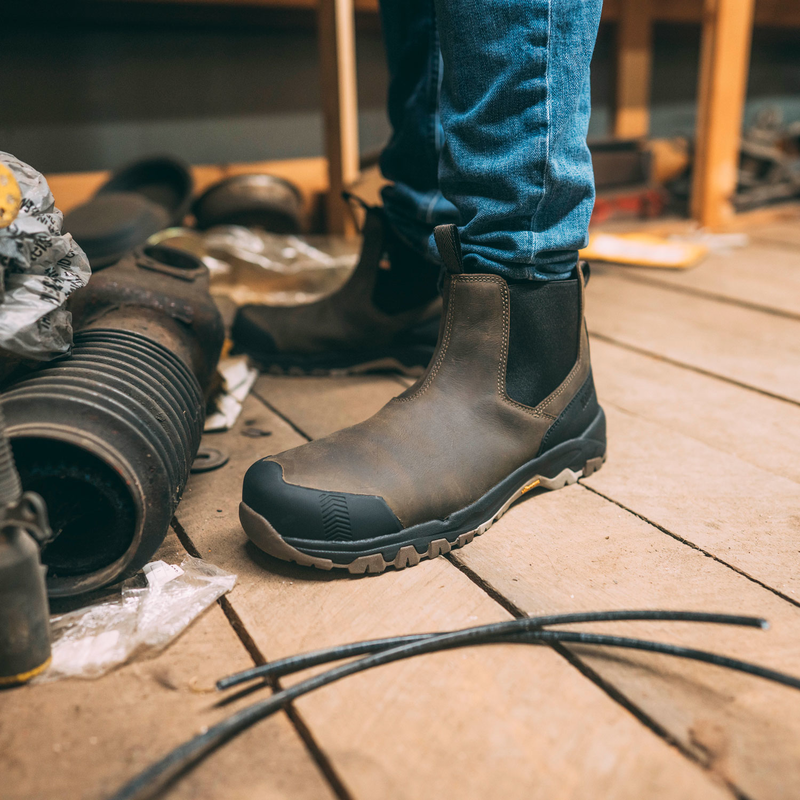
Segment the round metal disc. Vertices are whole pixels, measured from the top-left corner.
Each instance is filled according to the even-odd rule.
[[[200,447],[190,469],[190,473],[199,473],[211,471],[221,467],[227,463],[229,459],[228,455],[215,448],[207,447]]]

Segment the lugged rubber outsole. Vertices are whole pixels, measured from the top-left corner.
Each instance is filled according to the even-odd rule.
[[[425,553],[420,553],[413,545],[401,546],[394,559],[388,560],[379,552],[359,556],[349,563],[337,563],[330,559],[311,556],[289,544],[272,526],[267,520],[244,503],[240,503],[239,515],[242,526],[250,540],[264,552],[279,559],[327,571],[334,569],[347,569],[351,575],[381,574],[390,566],[400,569],[418,564],[423,560],[437,557],[469,543],[477,536],[486,532],[508,509],[515,501],[534,488],[554,490],[576,483],[579,478],[589,476],[599,469],[606,460],[606,454],[587,460],[582,470],[574,471],[566,467],[553,477],[539,476],[529,477],[491,517],[472,530],[460,534],[450,541],[446,538],[440,538],[430,542]]]

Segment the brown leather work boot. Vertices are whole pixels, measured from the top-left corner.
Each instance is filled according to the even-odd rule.
[[[576,268],[575,277],[565,281],[508,283],[501,276],[463,273],[456,226],[436,228],[437,244],[447,270],[443,318],[435,355],[423,377],[369,420],[254,464],[245,476],[239,517],[249,538],[264,551],[279,558],[324,569],[346,568],[353,574],[382,572],[387,566],[404,567],[464,545],[489,528],[515,500],[535,488],[558,489],[600,468],[606,453],[605,416],[596,399],[590,365],[588,339],[583,318],[584,273]]]
[[[300,374],[356,373],[379,370],[392,370],[414,375],[422,374],[436,346],[441,307],[438,291],[439,267],[416,253],[392,231],[381,208],[367,208],[362,252],[356,269],[344,286],[324,299],[306,305],[287,307],[248,305],[239,309],[231,333],[238,349],[250,355],[270,372]]]

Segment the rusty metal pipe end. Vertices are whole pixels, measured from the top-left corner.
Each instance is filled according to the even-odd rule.
[[[40,494],[47,504],[55,540],[44,550],[43,561],[48,567],[48,591],[51,597],[71,596],[91,591],[135,572],[148,561],[164,538],[187,479],[200,440],[203,420],[203,400],[199,382],[179,357],[158,343],[134,332],[94,328],[76,333],[72,358],[44,366],[12,386],[1,398],[8,420],[8,431],[24,487]]]
[[[43,561],[48,567],[48,591],[51,597],[67,597],[89,592],[130,575],[146,564],[165,537],[199,446],[204,419],[205,391],[214,373],[224,337],[220,314],[208,291],[208,271],[198,258],[167,247],[153,246],[134,251],[116,265],[94,275],[86,288],[74,294],[70,304],[76,330],[70,358],[45,364],[14,382],[0,399],[8,420],[8,433],[24,489],[39,493],[46,501],[55,538],[43,551]]]

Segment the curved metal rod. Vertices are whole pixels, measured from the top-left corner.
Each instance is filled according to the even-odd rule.
[[[704,612],[622,610],[605,612],[581,612],[525,618],[498,624],[503,626],[500,636],[511,635],[514,630],[520,629],[519,634],[551,625],[589,622],[657,620],[699,622],[745,626],[765,629],[769,626],[766,620],[755,617]],[[442,635],[441,633],[422,634],[391,637],[335,646],[277,660],[251,668],[219,680],[216,685],[218,690],[224,690],[257,678],[278,677],[297,672],[321,664],[392,648]],[[495,629],[498,623],[487,626],[480,626],[468,629],[477,633],[490,628]]]

